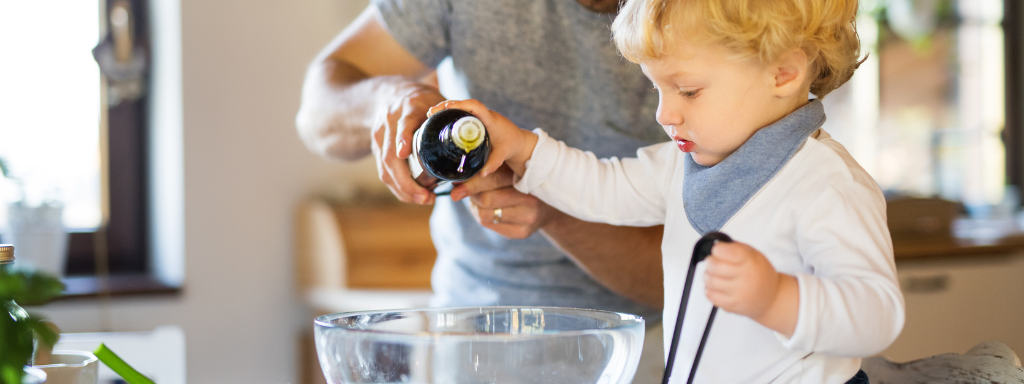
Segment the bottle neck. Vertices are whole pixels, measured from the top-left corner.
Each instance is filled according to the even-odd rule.
[[[14,252],[15,250],[13,245],[7,244],[0,244],[0,266],[13,263],[15,260]]]

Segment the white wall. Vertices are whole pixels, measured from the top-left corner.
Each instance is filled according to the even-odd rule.
[[[185,256],[185,288],[177,297],[115,298],[112,307],[112,331],[146,331],[162,324],[180,324],[186,332],[188,378],[190,383],[289,383],[298,381],[296,336],[312,324],[312,319],[303,311],[294,289],[291,234],[293,208],[302,198],[332,183],[343,185],[374,183],[373,166],[365,162],[357,165],[330,164],[307,152],[295,133],[293,118],[298,106],[301,82],[306,63],[365,6],[366,0],[156,0],[155,10],[180,7],[182,38],[181,139],[184,213],[184,244],[164,244],[181,248]],[[54,303],[40,310],[67,332],[100,331],[101,308],[96,300],[78,300]]]

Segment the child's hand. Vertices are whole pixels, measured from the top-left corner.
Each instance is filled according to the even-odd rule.
[[[746,316],[770,328],[786,335],[791,335],[795,326],[797,315],[798,292],[795,279],[791,276],[778,273],[763,254],[746,244],[735,242],[730,243],[720,242],[713,246],[711,255],[707,258],[708,264],[705,274],[706,295],[712,303],[726,311]]]
[[[452,100],[443,102],[431,108],[428,112],[428,116],[446,109],[458,109],[465,110],[481,120],[485,127],[489,136],[491,144],[491,152],[486,163],[481,171],[479,176],[486,176],[496,171],[501,165],[507,161],[509,166],[516,174],[521,176],[525,171],[525,164],[530,158],[538,140],[537,134],[521,129],[499,113],[490,110],[477,100],[468,100],[456,101]]]

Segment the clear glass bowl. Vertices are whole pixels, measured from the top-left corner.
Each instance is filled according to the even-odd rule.
[[[443,308],[356,312],[320,316],[315,320],[316,346],[322,369],[329,383],[558,383],[563,384],[630,383],[637,369],[644,337],[644,320],[637,315],[594,310],[546,307],[473,307],[469,308]]]

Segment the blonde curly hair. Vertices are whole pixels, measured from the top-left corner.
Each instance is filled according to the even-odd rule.
[[[612,26],[614,42],[624,57],[635,63],[658,59],[671,52],[671,48],[681,39],[698,44],[722,44],[744,57],[757,57],[762,63],[771,63],[791,49],[800,48],[807,54],[813,75],[810,91],[821,98],[847,81],[862,61],[860,57],[860,45],[855,23],[858,5],[857,0],[626,0]]]

